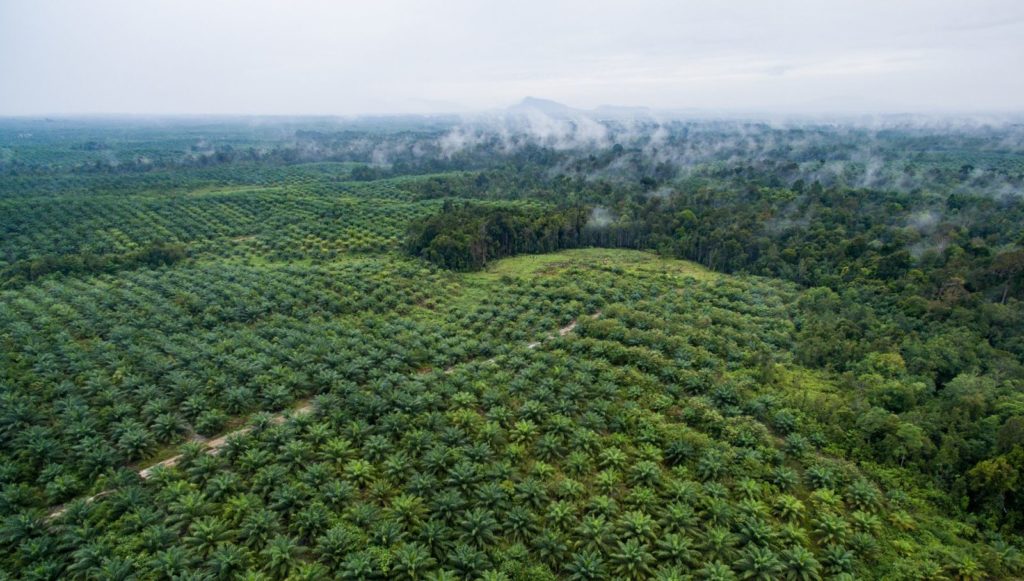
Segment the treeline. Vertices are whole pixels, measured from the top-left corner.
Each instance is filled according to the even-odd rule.
[[[661,195],[622,195],[592,183],[574,194],[565,192],[576,182],[551,179],[548,189],[538,185],[528,192],[547,202],[564,193],[563,203],[573,204],[571,211],[484,209],[478,205],[448,206],[445,212],[414,227],[414,238],[426,234],[430,239],[413,242],[414,253],[451,269],[477,269],[496,257],[582,246],[659,250],[661,254],[691,260],[722,272],[741,272],[784,278],[808,287],[823,286],[839,291],[853,282],[907,298],[903,305],[918,313],[931,307],[954,308],[985,302],[1005,303],[1012,299],[1024,299],[1024,236],[1019,228],[1024,221],[1024,201],[958,194],[942,200],[877,190],[824,188],[818,184],[781,188],[684,187]],[[431,178],[414,185],[423,197],[501,198],[508,183],[494,173]],[[500,234],[510,245],[488,241],[488,228],[470,231],[485,221],[491,230],[504,228],[504,215],[517,217],[516,236]],[[437,238],[437,247],[463,248],[471,258],[454,260],[420,252]],[[551,212],[551,220],[524,228],[521,223]],[[569,227],[559,235],[537,235],[537,229],[560,228],[567,223]]]
[[[798,183],[789,188],[752,184],[682,185],[660,196],[602,188],[601,183],[584,184],[560,178],[550,178],[524,190],[547,202],[578,184],[575,195],[565,194],[576,203],[594,205],[576,243],[581,246],[653,249],[661,254],[691,260],[721,272],[754,274],[786,279],[807,287],[825,287],[843,295],[855,289],[887,318],[970,328],[994,348],[1024,358],[1024,346],[1019,339],[1024,313],[1024,235],[1024,201],[1018,198],[956,195],[943,198],[866,189],[839,189]],[[429,197],[440,195],[496,198],[510,191],[516,177],[490,173],[474,177],[431,178],[420,185],[421,195]],[[842,370],[869,341],[861,335],[850,339],[858,349],[838,351],[818,359],[819,364]],[[927,374],[939,387],[957,374],[951,370],[940,371],[938,366]]]
[[[460,204],[446,201],[441,212],[416,222],[411,226],[406,249],[413,255],[422,257],[445,268],[464,271],[483,268],[491,261],[518,254],[549,252],[561,249],[579,247],[583,242],[583,232],[587,222],[587,212],[584,208],[576,207],[555,210],[536,207],[491,207],[475,204]]]
[[[45,276],[56,273],[65,274],[96,274],[107,273],[147,266],[152,267],[173,264],[189,256],[186,248],[183,244],[160,243],[152,243],[138,250],[125,253],[104,254],[84,253],[58,255],[54,254],[18,261],[3,270],[0,276],[0,286],[7,288],[17,287]]]
[[[415,184],[416,193],[423,198],[456,197],[471,199],[532,199],[549,203],[593,206],[603,217],[586,228],[582,245],[655,249],[663,254],[695,261],[717,271],[780,277],[808,286],[828,286],[836,291],[851,283],[863,283],[887,291],[908,291],[925,299],[956,303],[966,299],[999,302],[1024,298],[1024,201],[1020,197],[956,194],[944,197],[861,188],[829,187],[798,180],[786,186],[744,178],[711,181],[695,178],[647,191],[651,183],[622,188],[600,180],[590,181],[507,168],[500,171],[433,177]]]

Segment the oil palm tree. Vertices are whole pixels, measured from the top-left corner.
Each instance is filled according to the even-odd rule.
[[[589,581],[602,579],[606,578],[606,574],[604,561],[599,552],[591,549],[585,549],[574,554],[565,568],[571,581]]]
[[[706,581],[734,581],[738,578],[733,570],[727,565],[719,561],[713,561],[706,564],[697,571],[697,578]]]
[[[214,549],[207,561],[207,566],[216,579],[221,580],[233,579],[236,575],[244,570],[248,565],[250,561],[250,556],[247,550],[239,546],[232,544],[221,544]]]
[[[568,549],[566,541],[560,533],[551,529],[543,529],[532,541],[532,546],[535,553],[540,560],[550,566],[556,569],[560,567]]]
[[[749,579],[755,581],[771,581],[777,579],[784,572],[784,567],[778,556],[768,548],[751,545],[746,549],[735,565],[741,579]]]
[[[359,550],[348,553],[345,557],[340,566],[339,576],[343,579],[360,580],[371,579],[377,577],[377,559],[367,550]]]
[[[394,561],[390,572],[398,579],[416,580],[424,578],[428,572],[436,566],[436,561],[431,555],[429,548],[421,544],[413,542],[400,544],[392,553]]]
[[[290,537],[282,535],[277,535],[270,540],[260,553],[265,563],[264,568],[274,579],[286,579],[295,568],[304,552],[303,547]]]
[[[803,518],[805,509],[804,505],[800,500],[793,496],[788,494],[783,494],[777,497],[773,506],[773,513],[781,520],[787,522],[795,522]]]
[[[184,543],[202,557],[208,557],[220,544],[225,543],[234,538],[235,533],[222,518],[214,516],[205,516],[197,519],[191,523],[188,534],[183,539]]]
[[[825,513],[814,521],[814,533],[820,543],[824,545],[838,545],[843,543],[849,535],[850,529],[848,524],[845,520],[838,516]]]
[[[656,542],[655,555],[659,561],[674,565],[689,567],[695,564],[696,560],[699,556],[700,552],[691,538],[685,535],[677,533],[670,533],[665,535]]]
[[[155,554],[149,561],[149,569],[160,577],[173,579],[178,577],[187,572],[192,565],[196,563],[196,558],[185,548],[181,546],[172,546]]]
[[[524,506],[516,504],[509,509],[502,519],[506,533],[514,541],[522,542],[530,540],[539,530],[537,517],[530,509]]]
[[[637,538],[630,538],[624,542],[620,541],[616,550],[610,556],[613,570],[618,578],[631,580],[648,578],[652,571],[652,566],[656,559],[651,553],[646,544]]]
[[[481,548],[491,545],[496,540],[500,527],[492,512],[482,507],[478,507],[470,510],[462,516],[460,539],[463,541]]]
[[[834,575],[852,573],[855,562],[855,555],[844,547],[839,545],[828,545],[822,554],[822,560],[825,566],[826,571]]]
[[[735,557],[738,538],[729,529],[722,527],[715,526],[708,529],[705,534],[702,549],[705,557],[718,561],[730,561]]]
[[[821,577],[821,565],[811,552],[801,546],[797,545],[787,550],[783,553],[782,558],[784,563],[786,579],[793,581],[818,581]]]
[[[257,550],[262,549],[268,541],[276,536],[281,527],[280,523],[276,514],[268,509],[258,509],[245,515],[240,523],[239,530],[240,538],[247,547]]]
[[[616,529],[623,538],[630,539],[635,538],[645,542],[653,540],[655,538],[658,528],[657,524],[651,516],[643,512],[634,510],[635,511],[628,511],[621,516],[616,523]]]
[[[402,494],[392,499],[391,504],[387,512],[393,518],[403,525],[407,530],[411,530],[417,526],[422,520],[426,513],[426,509],[422,498],[411,494]]]

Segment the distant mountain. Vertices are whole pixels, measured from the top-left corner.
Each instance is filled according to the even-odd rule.
[[[534,111],[542,113],[550,116],[561,117],[578,115],[583,112],[558,102],[546,99],[537,98],[528,96],[518,103],[508,108],[508,111],[514,113],[524,113]]]

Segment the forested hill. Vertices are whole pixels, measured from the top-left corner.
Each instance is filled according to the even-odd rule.
[[[409,119],[343,125],[322,119],[255,124],[226,120],[170,123],[0,119],[0,579],[1010,579],[1024,575],[1024,473],[1024,280],[1019,130],[1012,127],[785,127],[717,122],[605,123],[603,137],[582,139],[577,126],[541,136],[517,129]]]

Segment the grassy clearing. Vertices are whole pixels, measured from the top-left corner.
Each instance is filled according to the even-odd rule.
[[[687,278],[703,282],[716,280],[726,275],[713,272],[696,263],[659,256],[653,252],[622,249],[587,248],[567,250],[544,254],[521,255],[494,262],[485,271],[457,274],[451,274],[455,283],[453,293],[446,298],[447,308],[454,311],[468,311],[485,302],[488,296],[501,292],[506,285],[502,281],[508,277],[527,281],[557,276],[571,269],[612,271],[618,274],[626,274],[664,279],[677,279],[681,285]]]
[[[486,271],[465,275],[468,281],[492,281],[505,276],[525,278],[554,275],[571,268],[618,268],[628,273],[663,274],[692,278],[708,282],[722,276],[693,262],[661,257],[652,252],[622,249],[587,248],[561,251],[556,253],[533,255],[523,255],[495,262]]]
[[[256,194],[275,193],[283,192],[286,188],[275,186],[230,186],[226,187],[214,186],[209,186],[189,191],[183,194],[185,197],[228,197],[238,195],[242,195],[247,196]]]

